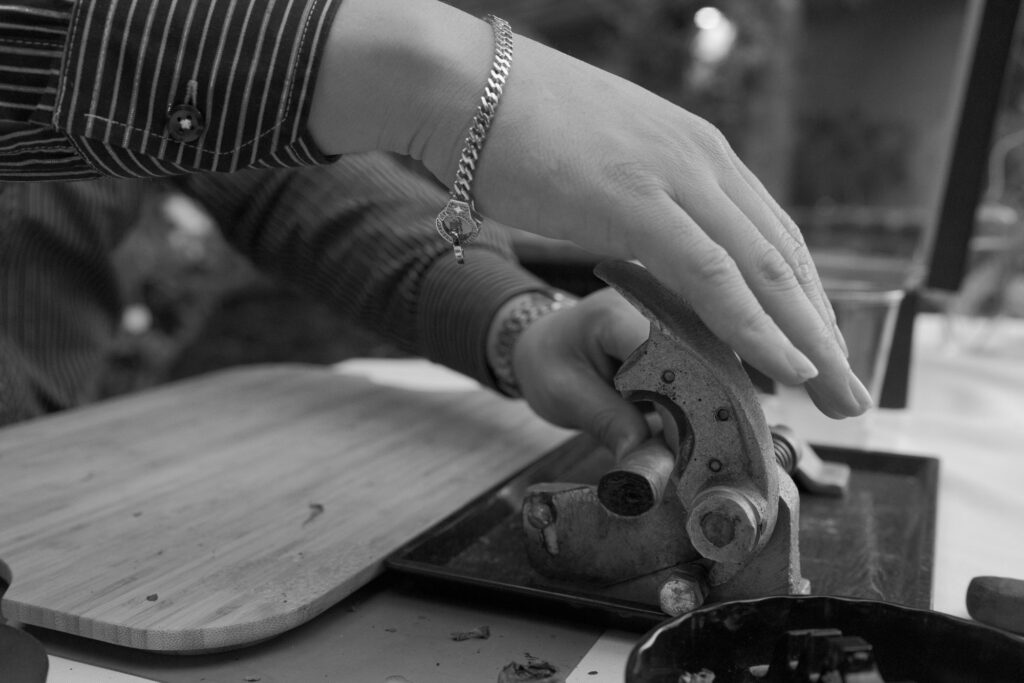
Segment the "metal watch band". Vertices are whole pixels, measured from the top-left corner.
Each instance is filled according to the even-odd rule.
[[[488,15],[484,18],[492,27],[495,45],[494,59],[481,102],[477,109],[461,154],[449,200],[435,219],[436,228],[439,234],[452,245],[457,263],[464,264],[464,247],[476,238],[480,230],[482,219],[476,211],[472,200],[471,189],[477,162],[487,134],[496,112],[505,82],[509,74],[513,53],[513,35],[508,22],[493,15]]]
[[[516,343],[524,331],[537,320],[549,313],[574,305],[577,299],[557,291],[536,291],[525,297],[508,312],[499,329],[493,355],[490,360],[491,368],[499,390],[508,396],[518,398],[521,394],[513,364],[513,355]]]

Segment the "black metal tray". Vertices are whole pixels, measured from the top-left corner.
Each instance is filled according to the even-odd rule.
[[[841,499],[801,494],[800,529],[802,575],[811,581],[811,594],[870,599],[923,608],[931,606],[938,463],[935,458],[822,446],[814,448],[823,459],[848,463],[852,470],[849,492]],[[612,454],[583,435],[562,444],[527,468],[397,550],[385,562],[391,569],[598,611],[611,624],[629,628],[646,629],[666,618],[656,605],[617,599],[583,585],[569,585],[545,578],[532,570],[525,555],[520,518],[521,502],[528,486],[541,482],[595,483],[613,464]]]

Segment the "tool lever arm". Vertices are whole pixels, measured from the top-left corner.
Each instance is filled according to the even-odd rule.
[[[681,437],[672,475],[677,478],[676,493],[687,514],[687,532],[700,555],[719,562],[743,562],[764,547],[773,532],[778,506],[779,484],[772,437],[753,386],[735,354],[707,328],[686,302],[662,285],[645,268],[626,262],[602,262],[595,272],[651,320],[650,337],[625,362],[614,379],[616,387],[628,400],[649,400],[661,406],[676,422],[674,429]]]

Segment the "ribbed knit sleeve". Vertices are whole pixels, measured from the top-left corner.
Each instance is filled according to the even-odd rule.
[[[137,183],[105,180],[85,183],[0,184],[0,406],[0,424],[74,406],[91,399],[121,313],[119,289],[109,256],[124,234],[135,223],[143,193]]]
[[[433,219],[447,199],[443,190],[435,183],[389,155],[374,153],[348,156],[329,166],[264,172],[258,171],[180,178],[182,187],[212,212],[230,242],[262,269],[330,304],[340,314],[354,318],[399,344],[404,350],[434,360],[493,386],[485,357],[487,329],[496,310],[511,296],[548,287],[515,264],[506,234],[499,225],[485,223],[480,238],[467,247],[465,266],[456,265],[450,246],[435,232]]]
[[[494,386],[486,360],[486,336],[493,316],[505,301],[520,293],[548,288],[516,264],[501,225],[485,224],[480,238],[467,248],[465,266],[456,264],[449,246],[434,230],[433,218],[446,196],[440,187],[393,157],[381,154],[351,155],[333,165],[291,170],[257,171],[184,177],[177,181],[215,216],[228,240],[263,270],[310,293],[336,310],[392,339],[405,350],[433,360]],[[110,254],[135,222],[149,183],[108,179],[89,182],[0,184],[0,425],[89,401],[122,310]]]

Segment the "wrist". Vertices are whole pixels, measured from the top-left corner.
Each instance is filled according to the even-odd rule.
[[[345,0],[337,13],[325,47],[309,119],[310,131],[324,153],[333,154],[379,149],[419,158],[442,182],[450,183],[491,63],[494,42],[487,22],[434,0]]]
[[[521,393],[513,362],[517,342],[525,331],[544,316],[575,304],[577,299],[556,290],[530,292],[519,295],[506,302],[496,313],[489,329],[487,348],[487,360],[497,387],[503,393],[512,397],[519,397]]]

